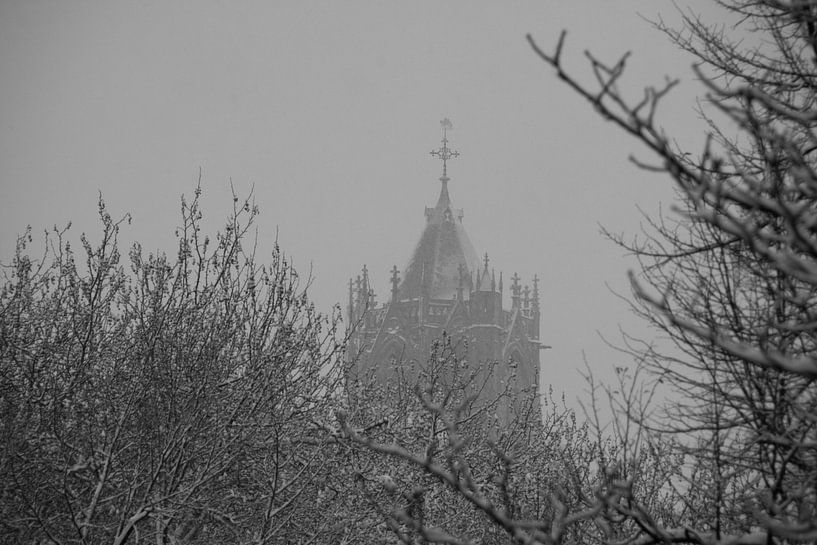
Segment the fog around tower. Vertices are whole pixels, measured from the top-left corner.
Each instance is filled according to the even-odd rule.
[[[573,398],[584,386],[579,374],[586,364],[601,375],[629,360],[602,340],[619,341],[621,330],[646,334],[618,294],[628,295],[627,270],[634,264],[601,234],[600,225],[614,233],[638,234],[640,210],[670,212],[673,194],[668,181],[635,168],[626,157],[643,151],[605,125],[531,52],[524,35],[531,32],[541,44],[555,43],[561,28],[567,28],[571,56],[587,48],[613,60],[633,49],[628,80],[635,93],[657,73],[682,79],[662,116],[675,132],[695,140],[701,128],[694,112],[696,90],[688,59],[645,19],[675,17],[672,5],[636,0],[614,3],[522,2],[510,7],[496,3],[252,2],[230,5],[214,1],[113,3],[5,2],[0,13],[0,261],[11,258],[16,236],[31,224],[34,233],[73,221],[72,236],[97,233],[96,208],[100,191],[112,213],[133,215],[123,236],[150,249],[172,252],[181,194],[192,194],[200,175],[207,223],[216,229],[232,205],[230,184],[240,196],[251,193],[262,212],[256,247],[262,257],[277,239],[304,276],[312,274],[311,296],[323,310],[344,301],[347,280],[366,264],[380,300],[388,296],[391,267],[405,268],[425,224],[424,207],[433,207],[439,194],[440,163],[428,153],[439,146],[439,120],[452,119],[451,145],[462,154],[448,164],[449,191],[478,256],[488,253],[498,273],[541,278],[542,342],[553,347],[542,353],[542,381]]]

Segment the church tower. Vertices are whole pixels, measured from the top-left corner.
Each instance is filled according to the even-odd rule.
[[[377,381],[388,381],[400,366],[427,360],[434,343],[446,335],[471,368],[491,368],[491,373],[482,394],[486,399],[503,391],[514,393],[539,391],[539,351],[543,346],[539,341],[540,313],[538,278],[534,276],[530,285],[523,286],[517,273],[512,275],[508,301],[505,296],[502,271],[498,277],[486,253],[480,259],[463,226],[463,211],[454,207],[449,193],[447,163],[460,154],[449,147],[448,133],[454,128],[446,118],[441,122],[443,131],[442,146],[430,154],[443,162],[440,192],[435,207],[425,207],[425,226],[418,242],[402,273],[395,264],[391,270],[391,292],[387,301],[377,304],[370,283],[369,270],[365,265],[356,279],[349,281],[347,317],[351,328],[348,351],[353,375],[373,375]],[[507,421],[507,415],[497,415]]]

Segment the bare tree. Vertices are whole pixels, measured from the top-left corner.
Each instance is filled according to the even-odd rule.
[[[100,198],[101,240],[96,246],[83,235],[82,267],[63,230],[48,238],[46,255],[37,261],[26,254],[30,233],[19,240],[14,260],[4,268],[4,282],[0,292],[0,396],[3,418],[0,427],[0,517],[3,540],[57,543],[195,543],[200,542],[267,543],[314,537],[327,527],[322,493],[332,460],[320,424],[329,418],[330,400],[341,375],[336,320],[320,316],[304,294],[305,284],[276,245],[269,264],[258,265],[248,237],[257,210],[250,200],[235,200],[224,230],[211,237],[202,233],[198,188],[192,202],[183,201],[176,256],[144,254],[139,244],[131,248],[129,268],[122,265],[116,239],[123,221],[112,219]]]
[[[711,129],[698,155],[679,150],[657,122],[658,108],[676,82],[669,81],[631,100],[619,91],[628,55],[610,64],[588,53],[594,84],[585,85],[562,65],[563,34],[550,54],[529,37],[533,49],[563,80],[608,120],[645,145],[659,159],[652,164],[633,159],[638,166],[669,176],[680,192],[675,217],[649,219],[645,238],[618,241],[641,259],[641,272],[633,275],[634,309],[673,343],[670,350],[659,349],[653,341],[626,340],[637,361],[632,370],[618,369],[618,385],[604,391],[615,410],[610,426],[591,420],[591,433],[573,442],[584,455],[568,451],[549,457],[528,443],[543,472],[553,468],[568,480],[556,482],[545,512],[523,512],[508,502],[514,468],[525,459],[510,443],[494,451],[503,470],[497,498],[470,475],[471,461],[462,454],[474,434],[457,425],[458,410],[421,397],[425,410],[444,421],[448,449],[435,458],[394,442],[381,442],[346,425],[347,434],[357,443],[412,467],[445,486],[516,543],[659,543],[754,544],[817,540],[817,358],[815,354],[817,270],[817,173],[812,157],[817,147],[814,73],[817,61],[817,1],[725,0],[718,2],[734,20],[733,35],[686,12],[682,30],[656,23],[677,45],[699,58],[695,69],[707,92],[705,116]],[[428,542],[470,543],[474,537],[399,510],[390,515]],[[656,417],[648,410],[653,388],[673,387],[676,401]],[[598,391],[590,379],[593,393],[590,415],[598,414]],[[735,124],[739,137],[728,137],[721,122]]]
[[[641,272],[633,278],[636,311],[672,341],[672,350],[658,350],[653,342],[631,341],[629,347],[660,380],[674,387],[679,400],[651,427],[685,437],[676,447],[686,458],[681,526],[672,528],[641,517],[644,507],[616,510],[638,522],[639,528],[630,538],[643,541],[746,542],[814,539],[817,535],[814,507],[817,496],[817,359],[814,354],[817,247],[814,234],[816,178],[812,156],[815,149],[815,22],[817,3],[806,1],[725,0],[719,3],[734,20],[733,34],[690,13],[683,13],[684,27],[678,31],[659,21],[656,25],[680,47],[697,57],[696,73],[707,90],[707,107],[701,110],[711,129],[701,152],[695,156],[678,149],[656,122],[657,109],[675,82],[647,90],[632,102],[618,90],[628,55],[610,65],[589,54],[596,87],[583,84],[562,66],[563,33],[551,55],[529,39],[537,54],[557,71],[558,76],[618,127],[646,145],[659,159],[651,165],[634,159],[639,166],[671,176],[681,197],[677,217],[649,219],[645,237],[634,241],[616,240],[640,258]],[[729,137],[718,120],[736,125],[739,137]]]
[[[510,388],[495,399],[478,401],[477,395],[490,376],[491,363],[480,369],[457,355],[457,351],[446,338],[431,353],[427,362],[402,364],[420,367],[385,385],[363,383],[340,418],[341,425],[354,450],[359,492],[382,522],[380,538],[386,540],[386,529],[401,543],[477,543],[538,542],[587,542],[598,533],[591,521],[598,511],[596,495],[606,477],[597,462],[598,444],[589,427],[578,422],[575,414],[549,397],[545,399],[547,414],[543,422],[534,391],[514,400],[503,399],[513,395]],[[507,401],[517,408],[513,418],[506,423],[493,419],[493,406]]]

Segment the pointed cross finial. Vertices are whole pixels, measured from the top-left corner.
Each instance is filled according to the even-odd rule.
[[[484,255],[484,260],[483,258],[485,271],[489,270],[488,269],[489,261],[489,257],[487,251]]]
[[[348,307],[348,314],[350,325],[354,320],[354,300],[353,293],[354,295],[353,286],[353,281],[350,277],[348,284],[349,291],[348,296],[349,296]]]
[[[392,275],[391,278],[393,299],[395,299],[398,291],[398,287],[400,280],[399,275],[399,271],[395,264],[391,271]]]
[[[538,275],[534,275],[533,280],[533,285],[532,304],[534,311],[539,312],[539,280]]]
[[[515,272],[513,276],[512,277],[512,285],[513,289],[515,289],[519,288],[519,282],[521,279],[516,272]]]
[[[443,181],[448,181],[447,172],[447,161],[452,158],[455,158],[459,156],[459,152],[451,149],[447,147],[448,142],[447,135],[447,130],[453,130],[453,125],[449,119],[445,118],[440,122],[443,130],[442,146],[437,150],[430,151],[430,154],[437,157],[443,161],[443,174],[440,180]]]
[[[519,285],[520,278],[516,272],[515,272],[512,278],[511,292],[512,296],[512,308],[519,308],[520,304],[521,288],[520,283]]]

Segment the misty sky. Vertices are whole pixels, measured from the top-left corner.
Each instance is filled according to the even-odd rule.
[[[101,190],[112,215],[133,214],[125,240],[140,240],[145,250],[173,250],[180,194],[192,194],[200,168],[208,225],[215,230],[231,206],[229,179],[241,196],[252,190],[260,208],[259,253],[268,253],[277,229],[280,243],[303,273],[313,268],[312,297],[322,309],[346,300],[346,281],[366,263],[381,301],[388,292],[388,271],[395,263],[402,271],[424,226],[424,207],[436,203],[441,165],[428,152],[439,146],[441,118],[454,121],[449,143],[462,154],[449,165],[451,198],[465,212],[464,225],[479,254],[489,252],[492,266],[509,276],[518,271],[526,283],[536,273],[542,280],[542,341],[554,347],[542,354],[542,382],[576,395],[585,353],[590,367],[604,376],[611,366],[627,364],[627,357],[606,346],[598,333],[616,341],[620,327],[643,335],[644,329],[608,287],[628,294],[626,272],[634,263],[600,235],[599,226],[634,235],[640,230],[638,206],[651,213],[670,205],[674,194],[667,178],[639,171],[626,160],[631,152],[648,159],[648,153],[601,119],[533,54],[524,37],[529,32],[549,51],[563,28],[568,30],[564,62],[590,82],[583,51],[588,48],[610,62],[629,49],[633,52],[627,77],[634,93],[671,75],[682,81],[661,112],[662,123],[695,153],[700,149],[702,126],[693,109],[700,90],[690,70],[691,61],[643,18],[679,19],[671,2],[642,1],[411,2],[217,1],[61,2],[10,0],[0,3],[0,261],[10,261],[16,236],[30,224],[36,232],[72,221],[75,241],[83,231],[97,238],[96,201]]]

